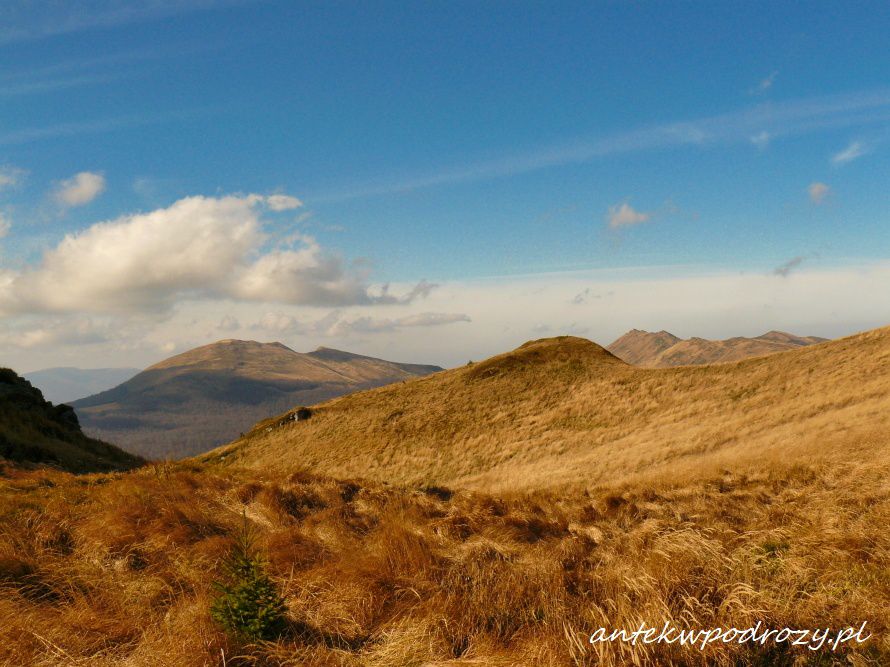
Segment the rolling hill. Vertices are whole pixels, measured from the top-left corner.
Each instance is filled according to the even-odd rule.
[[[84,369],[72,367],[56,367],[25,373],[24,377],[40,390],[46,399],[55,403],[66,403],[101,392],[114,387],[138,374],[141,369],[133,368],[114,368]]]
[[[772,331],[754,338],[736,337],[724,340],[711,340],[695,337],[684,340],[666,331],[650,332],[633,329],[605,348],[629,364],[647,367],[671,367],[693,365],[704,365],[737,361],[748,358],[771,354],[827,341],[828,339],[817,337],[802,337],[778,331]]]
[[[140,459],[113,446],[87,437],[82,433],[75,413],[68,405],[54,405],[44,399],[40,391],[10,369],[0,369],[0,457],[18,464],[37,464],[48,465],[72,472],[87,472],[121,470],[131,468],[141,463]]]
[[[151,458],[188,456],[200,453],[232,439],[258,421],[299,404],[311,404],[354,391],[392,383],[441,370],[436,366],[396,363],[326,348],[307,353],[298,353],[280,343],[261,343],[252,341],[224,340],[182,353],[156,364],[114,388],[72,403],[87,433],[119,444],[126,449]]]
[[[767,459],[805,460],[834,455],[850,456],[862,446],[886,450],[890,415],[890,327],[830,342],[734,363],[661,369],[634,368],[590,340],[564,337],[532,341],[511,352],[425,378],[335,399],[315,407],[311,419],[297,422],[281,418],[265,421],[241,438],[204,458],[257,468],[298,469],[401,483],[447,485],[490,490],[583,486],[661,475],[707,474],[730,462],[763,465]]]

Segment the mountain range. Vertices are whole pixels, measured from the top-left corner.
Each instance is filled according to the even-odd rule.
[[[563,337],[531,341],[512,351],[487,360],[404,383],[341,397],[314,407],[311,419],[296,421],[284,415],[263,422],[233,444],[216,450],[204,458],[247,466],[357,476],[403,484],[452,485],[492,490],[617,483],[640,476],[718,470],[723,459],[761,463],[769,457],[801,458],[849,446],[890,428],[890,327],[817,345],[798,346],[786,352],[717,365],[650,369],[629,365],[601,346],[581,338]]]
[[[72,402],[87,433],[116,443],[129,451],[153,458],[170,457],[177,458],[196,454],[233,439],[256,422],[297,405],[309,405],[347,393],[375,387],[443,370],[437,366],[397,363],[322,347],[310,353],[298,353],[282,344],[228,339],[194,349],[155,364],[115,388]]]
[[[753,338],[735,337],[724,340],[710,340],[697,337],[682,339],[666,331],[652,332],[633,329],[605,348],[629,364],[648,367],[669,367],[723,363],[776,353],[827,341],[829,339],[812,336],[804,337],[778,331],[772,331]]]

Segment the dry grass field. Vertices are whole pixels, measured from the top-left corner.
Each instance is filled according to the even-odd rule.
[[[53,470],[0,467],[0,665],[192,666],[502,666],[890,665],[890,457],[890,328],[768,357],[712,367],[645,370],[628,366],[591,342],[573,338],[540,340],[484,362],[321,404],[307,421],[268,420],[237,442],[195,461],[148,465],[134,472],[76,476]],[[226,555],[244,530],[253,533],[267,573],[284,600],[284,628],[273,641],[256,642],[226,634],[210,613]],[[703,649],[669,644],[588,643],[597,628],[634,630],[644,623],[695,629],[764,627],[806,629],[868,626],[871,640],[818,651],[782,644],[714,643]]]
[[[400,488],[369,482],[180,465],[149,467],[135,473],[78,477],[59,472],[3,470],[0,488],[0,665],[188,666],[209,665],[377,666],[466,665],[890,665],[890,487],[886,451],[882,459],[854,456],[841,464],[771,464],[687,482],[631,484],[572,495],[541,493],[493,496],[441,488]],[[228,637],[211,620],[209,610],[220,562],[245,520],[251,526],[286,605],[286,629],[276,641],[249,644]],[[642,621],[659,627],[668,620],[683,628],[748,627],[758,621],[775,628],[859,627],[866,620],[872,640],[817,652],[785,645],[713,644],[706,650],[662,644],[587,643],[598,627],[635,629]]]
[[[530,342],[516,350],[466,367],[335,399],[317,407],[311,420],[279,426],[280,419],[263,422],[237,442],[210,453],[206,458],[255,468],[306,469],[328,475],[365,477],[393,483],[451,485],[492,492],[555,488],[579,490],[597,483],[710,475],[735,465],[842,459],[855,450],[886,452],[890,420],[890,327],[766,357],[715,366],[650,369],[629,366],[589,340],[567,337]]]

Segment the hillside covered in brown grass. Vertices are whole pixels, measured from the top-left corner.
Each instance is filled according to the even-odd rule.
[[[0,463],[0,665],[176,666],[439,667],[467,665],[619,667],[887,665],[890,660],[890,494],[888,429],[890,329],[880,329],[830,343],[734,364],[673,369],[632,368],[592,342],[570,337],[535,341],[485,362],[321,403],[308,420],[275,419],[260,423],[245,438],[192,462],[148,465],[132,473],[76,476],[50,469],[27,470]],[[281,601],[282,625],[268,641],[250,641],[226,631],[212,615],[226,558],[245,531],[252,535],[265,572]],[[715,643],[703,648],[660,643],[588,643],[597,628],[634,630],[642,624],[683,628],[858,628],[865,622],[871,639],[813,651],[784,643]]]
[[[41,392],[10,369],[0,368],[0,462],[4,459],[20,465],[47,465],[73,472],[92,472],[128,469],[141,464],[142,460],[110,444],[87,437],[82,431],[74,410],[68,405],[55,405],[45,400]]]
[[[827,341],[828,339],[812,336],[804,337],[774,330],[755,338],[735,337],[723,340],[711,340],[695,337],[684,340],[666,331],[652,332],[633,329],[605,348],[629,364],[647,367],[672,367],[690,365],[704,365],[737,361],[748,358],[777,353]]]
[[[72,403],[87,433],[116,443],[129,450],[150,458],[177,458],[198,454],[233,439],[256,422],[300,404],[311,404],[347,393],[388,384],[441,370],[438,366],[396,363],[323,347],[308,353],[299,353],[280,343],[263,343],[228,339],[193,349],[160,362],[114,388]]]
[[[115,667],[200,666],[384,667],[401,666],[645,667],[886,665],[890,659],[890,539],[886,530],[890,517],[887,450],[873,445],[832,464],[768,461],[760,465],[739,466],[699,479],[601,486],[586,493],[482,494],[441,488],[392,486],[368,481],[184,464],[151,467],[125,475],[77,477],[51,471],[24,472],[0,467],[0,664]],[[246,642],[223,632],[210,615],[222,561],[247,523],[284,603],[285,625],[270,642]],[[866,621],[871,640],[815,650],[787,644],[717,643],[701,648],[671,644],[588,643],[597,628],[634,630],[642,623],[696,629],[721,628],[858,628]]]
[[[890,327],[818,345],[734,363],[697,367],[646,369],[628,365],[591,341],[570,337],[532,341],[511,352],[480,362],[412,381],[344,397],[316,406],[311,420],[296,422],[277,419],[264,422],[240,439],[207,455],[207,459],[256,468],[298,469],[408,484],[443,484],[494,491],[563,487],[580,488],[604,482],[713,473],[731,464],[831,458],[864,446],[884,449],[890,420]]]

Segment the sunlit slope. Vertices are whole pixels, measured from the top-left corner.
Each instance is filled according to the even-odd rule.
[[[513,351],[476,364],[387,387],[335,399],[317,407],[312,418],[298,423],[278,419],[262,422],[242,439],[209,453],[208,458],[259,468],[300,469],[395,482],[465,486],[494,489],[526,489],[561,485],[586,486],[652,475],[686,476],[711,473],[726,466],[759,465],[770,459],[811,461],[815,458],[863,455],[886,448],[890,407],[890,327],[823,344],[731,364],[646,370],[627,365],[596,344],[580,338],[563,337],[530,342]]]

